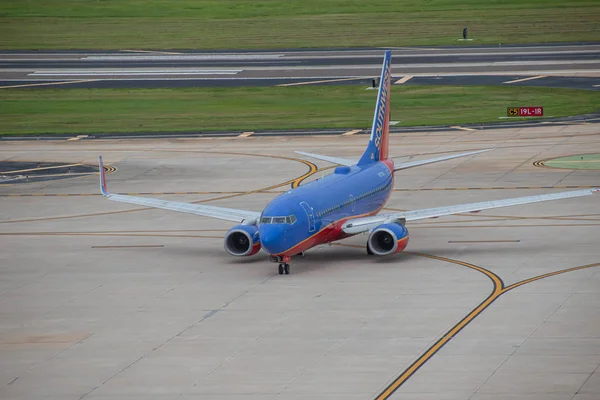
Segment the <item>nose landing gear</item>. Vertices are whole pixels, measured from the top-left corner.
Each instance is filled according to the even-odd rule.
[[[289,262],[292,258],[289,256],[270,256],[269,259],[270,261],[279,263],[278,264],[278,273],[281,275],[288,275],[290,272],[290,266]]]
[[[278,271],[280,275],[286,274],[286,275],[290,273],[290,265],[287,263],[280,263],[278,267]]]

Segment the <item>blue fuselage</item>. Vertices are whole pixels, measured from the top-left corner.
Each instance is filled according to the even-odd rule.
[[[393,187],[393,163],[389,160],[369,164],[364,166],[337,167],[334,173],[291,190],[277,197],[266,206],[262,214],[259,227],[261,245],[269,254],[283,256],[295,255],[316,245],[333,241],[349,236],[341,231],[341,225],[350,218],[376,214],[386,203]]]

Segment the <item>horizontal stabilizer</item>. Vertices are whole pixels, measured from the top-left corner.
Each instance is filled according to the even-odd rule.
[[[356,161],[341,158],[326,156],[299,151],[295,151],[295,153],[316,159],[329,162],[332,163],[347,166],[351,166],[356,164]]]
[[[394,171],[397,171],[413,167],[434,163],[449,160],[456,158],[464,157],[494,150],[495,149],[484,149],[486,150],[481,150],[451,155],[438,157],[424,160],[412,161],[401,163],[395,165]]]

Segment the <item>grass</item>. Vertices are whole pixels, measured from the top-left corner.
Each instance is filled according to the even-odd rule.
[[[596,0],[375,0],[177,0],[3,0],[0,4],[0,49],[206,49],[281,48],[428,45],[456,45],[464,26],[468,26],[475,44],[599,41],[600,35],[600,3]]]
[[[0,94],[0,135],[56,133],[138,132],[166,131],[257,130],[307,128],[369,128],[372,120],[376,91],[367,91],[363,86],[306,86],[294,87],[191,88],[187,89],[1,89]],[[543,106],[545,114],[557,117],[594,112],[600,110],[600,93],[595,91],[523,87],[449,87],[407,86],[392,88],[392,120],[402,120],[401,125],[422,125],[479,123],[499,121],[498,117],[505,116],[507,106]]]

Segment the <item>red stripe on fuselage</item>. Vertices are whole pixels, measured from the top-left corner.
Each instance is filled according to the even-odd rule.
[[[375,215],[384,208],[391,195],[393,190],[394,168],[394,164],[393,160],[389,159],[381,162],[389,168],[392,176],[392,182],[391,187],[385,200],[379,208],[371,212],[340,219],[331,223],[313,235],[295,245],[289,249],[277,254],[272,254],[275,256],[290,256],[298,254],[318,245],[343,239],[354,235],[343,232],[342,227],[347,221],[352,219],[371,216]]]

